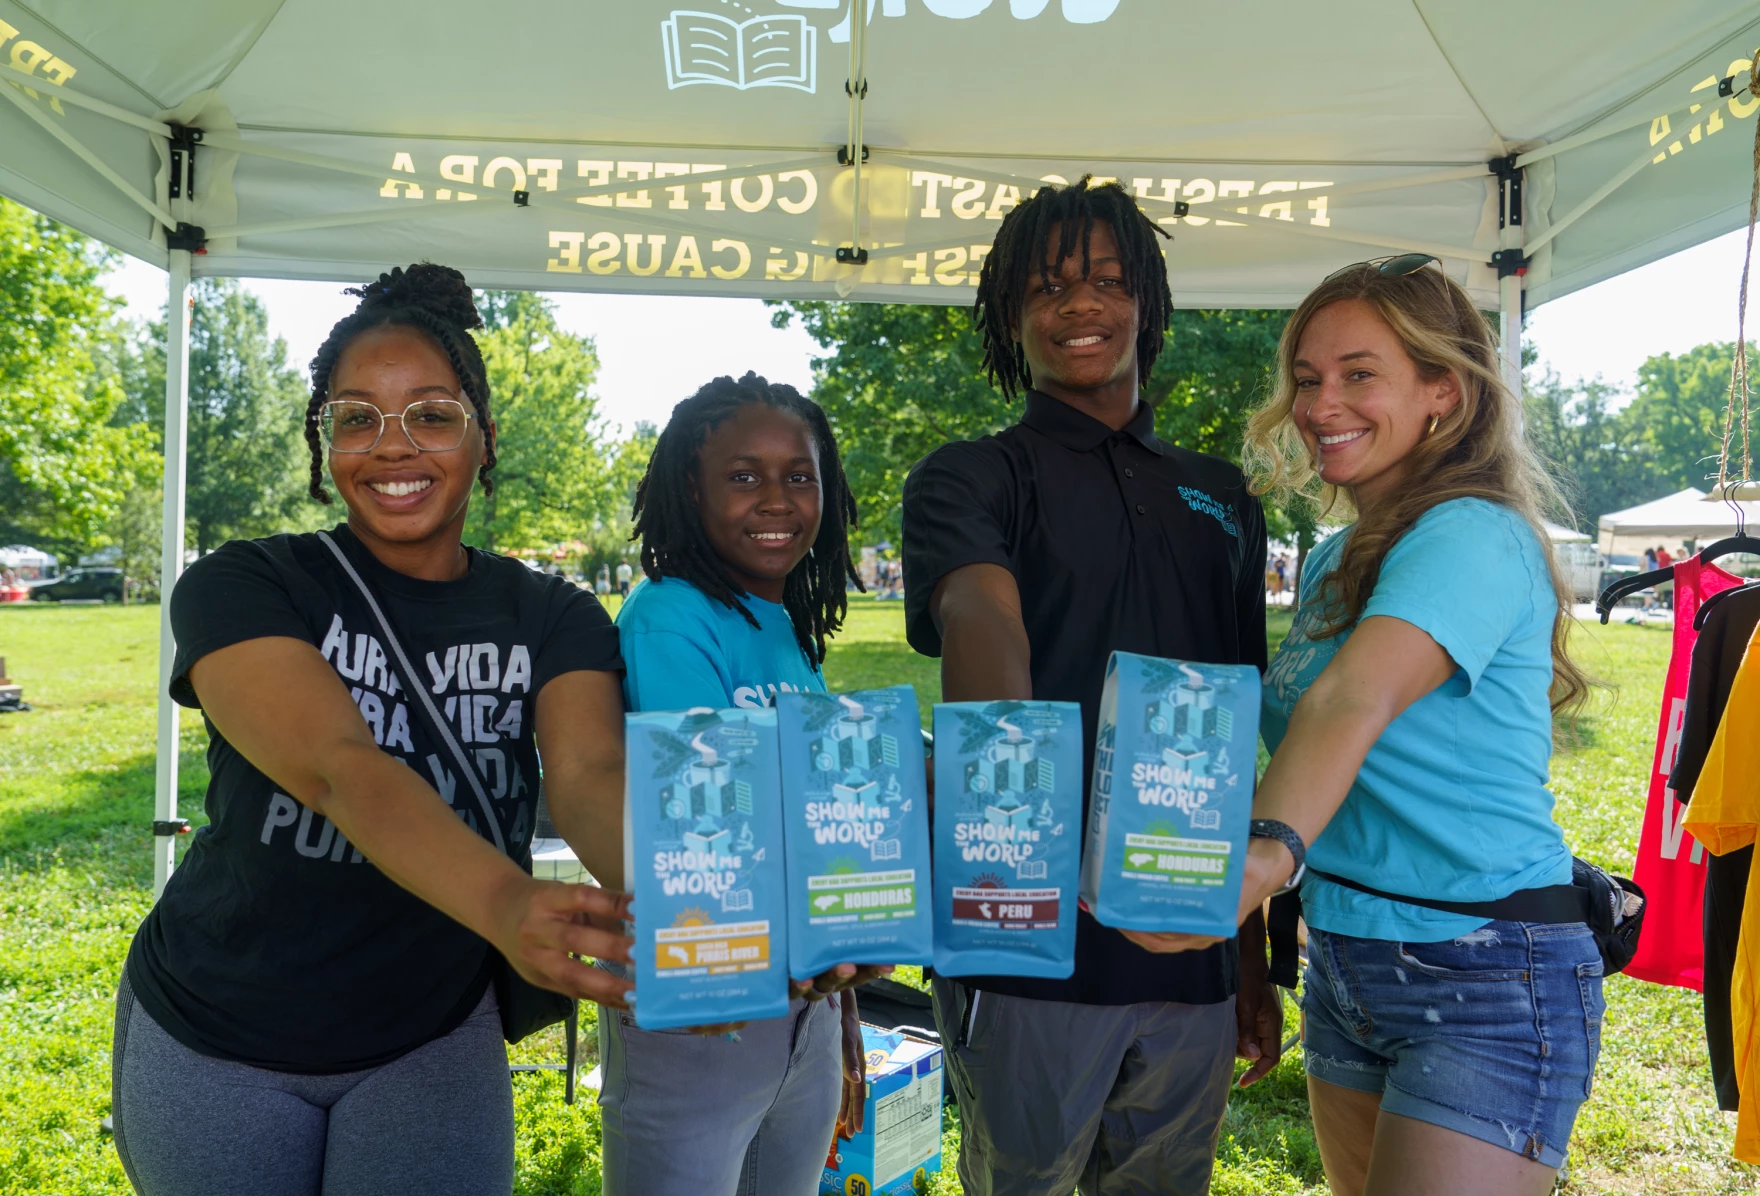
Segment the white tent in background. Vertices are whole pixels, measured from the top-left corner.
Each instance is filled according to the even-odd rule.
[[[1632,508],[1603,515],[1598,522],[1598,548],[1605,554],[1641,555],[1646,547],[1665,546],[1672,554],[1687,540],[1701,548],[1708,541],[1734,535],[1741,525],[1752,531],[1760,530],[1760,501],[1725,502],[1707,499],[1706,492],[1691,487],[1673,494]]]
[[[1569,543],[1584,543],[1589,542],[1591,538],[1586,534],[1570,528],[1547,521],[1542,521],[1548,537],[1555,545]]]
[[[1731,230],[1745,218],[1757,97],[1746,86],[1760,22],[1753,0],[1478,0],[1268,0],[1212,5],[1140,0],[751,0],[747,3],[407,0],[0,0],[0,134],[0,192],[169,271],[174,312],[191,274],[363,280],[392,264],[434,257],[493,287],[967,303],[1001,216],[1043,179],[1116,177],[1174,237],[1167,257],[1176,300],[1186,306],[1290,306],[1326,273],[1353,260],[1409,250],[1431,253],[1486,306],[1503,311],[1506,373],[1518,379],[1520,310]],[[164,579],[181,568],[188,321],[169,321]],[[176,720],[161,699],[158,820],[175,815]],[[169,874],[171,838],[156,847],[157,880]],[[173,644],[162,628],[162,672]]]

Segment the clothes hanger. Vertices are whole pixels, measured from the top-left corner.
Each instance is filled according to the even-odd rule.
[[[1597,598],[1595,608],[1602,624],[1607,625],[1612,608],[1625,596],[1673,579],[1675,566],[1671,565],[1663,568],[1622,578],[1610,583]]]
[[[1707,564],[1720,557],[1736,553],[1745,553],[1760,556],[1760,538],[1748,534],[1745,522],[1746,510],[1737,502],[1729,497],[1726,490],[1724,501],[1734,509],[1737,515],[1737,530],[1735,535],[1714,542],[1700,552],[1699,557],[1702,564]],[[1703,602],[1695,616],[1694,626],[1696,630],[1702,629],[1708,613],[1717,600],[1729,594],[1754,589],[1754,583],[1744,583],[1715,595]]]
[[[1610,583],[1597,598],[1596,610],[1602,624],[1607,624],[1612,609],[1621,599],[1632,593],[1673,579],[1674,570],[1672,566],[1626,577]],[[1707,546],[1696,555],[1701,565],[1710,564],[1718,558],[1735,553],[1760,554],[1760,538],[1748,534],[1746,527],[1746,509],[1727,495],[1724,500],[1737,515],[1736,535],[1718,540]],[[1700,627],[1704,609],[1702,605],[1695,625]]]

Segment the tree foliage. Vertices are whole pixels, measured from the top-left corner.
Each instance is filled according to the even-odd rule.
[[[1567,383],[1550,371],[1526,381],[1526,431],[1537,449],[1547,459],[1572,505],[1579,530],[1593,534],[1600,516],[1692,487],[1705,490],[1715,477],[1721,444],[1734,342],[1703,344],[1679,355],[1663,354],[1651,357],[1639,368],[1635,395],[1621,408],[1619,388],[1601,381]]]
[[[0,542],[27,542],[72,555],[96,541],[130,489],[152,468],[148,439],[140,429],[116,425],[114,417],[126,399],[115,368],[117,334],[112,302],[97,283],[111,256],[79,234],[0,197],[0,412]]]
[[[229,539],[260,536],[328,521],[329,516],[307,501],[308,458],[302,423],[309,392],[301,375],[287,364],[285,342],[270,336],[267,314],[258,298],[231,279],[203,278],[190,285],[189,410],[186,441],[186,535],[190,548],[205,555]],[[163,451],[166,327],[163,313],[138,342],[139,365],[128,371],[134,395],[129,409],[150,428],[155,447]]]
[[[604,436],[592,387],[599,366],[592,339],[564,332],[556,323],[553,304],[539,295],[521,292],[482,292],[477,299],[488,326],[477,334],[487,368],[498,435],[494,494],[475,496],[465,534],[468,541],[488,549],[539,548],[578,538],[600,514],[607,487]]]

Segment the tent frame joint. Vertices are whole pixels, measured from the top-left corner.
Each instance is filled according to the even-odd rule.
[[[189,833],[192,825],[188,819],[180,818],[171,819],[156,819],[152,821],[152,832],[155,837],[172,837]]]
[[[178,222],[174,230],[168,231],[166,235],[166,245],[169,250],[181,250],[195,254],[206,253],[206,233],[204,228],[184,222]]]
[[[837,149],[836,156],[837,162],[840,167],[847,167],[853,164],[849,145],[840,145]],[[865,143],[861,148],[861,158],[864,163],[870,159],[870,147]]]
[[[1530,264],[1530,259],[1522,248],[1511,248],[1496,251],[1491,255],[1490,264],[1496,269],[1499,280],[1513,275],[1519,277],[1525,276]]]
[[[172,199],[187,197],[193,200],[195,196],[195,169],[196,147],[203,139],[203,131],[196,127],[172,123],[168,126],[171,131],[169,143],[170,165],[168,184],[168,197]]]
[[[866,248],[858,246],[838,246],[835,252],[835,260],[841,264],[865,265],[869,260],[869,253]]]
[[[1523,203],[1522,188],[1526,168],[1518,164],[1519,155],[1512,154],[1490,159],[1486,163],[1488,171],[1499,179],[1501,196],[1499,216],[1499,229],[1523,223]]]

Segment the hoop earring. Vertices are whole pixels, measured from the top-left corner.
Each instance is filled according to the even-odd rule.
[[[1429,423],[1426,436],[1434,435],[1437,429],[1440,417],[1440,414],[1433,414],[1431,421]]]

